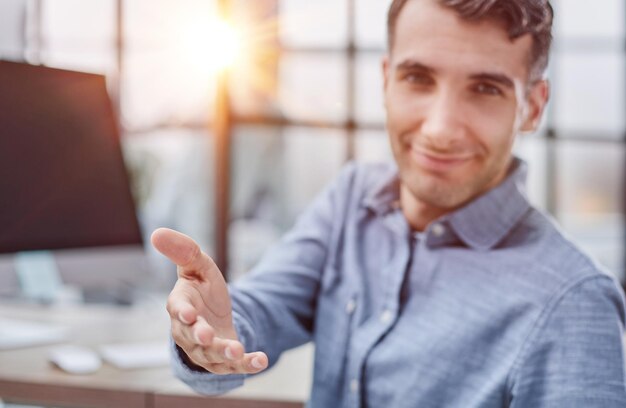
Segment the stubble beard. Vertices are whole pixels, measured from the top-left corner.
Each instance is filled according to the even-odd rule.
[[[422,171],[417,171],[414,169],[407,169],[402,181],[407,186],[409,191],[416,199],[424,204],[444,210],[451,211],[460,208],[489,189],[493,179],[494,169],[485,169],[481,172],[468,179],[455,180]]]

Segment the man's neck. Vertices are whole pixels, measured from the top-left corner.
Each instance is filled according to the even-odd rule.
[[[413,231],[424,231],[431,222],[439,218],[445,214],[451,211],[451,209],[440,208],[429,205],[419,200],[410,192],[406,186],[402,185],[400,187],[400,202],[403,213]]]

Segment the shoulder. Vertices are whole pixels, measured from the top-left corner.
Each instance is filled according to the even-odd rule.
[[[589,407],[622,406],[626,399],[624,371],[624,299],[618,285],[608,276],[598,274],[585,276],[568,284],[553,296],[534,323],[518,354],[509,376],[509,392],[517,402],[516,406],[543,406],[547,400],[559,401],[558,406],[582,406]],[[606,405],[609,400],[620,403]]]
[[[582,249],[550,216],[535,208],[531,208],[509,236],[502,249],[506,252],[514,253],[513,259],[511,280],[523,289],[517,296],[521,296],[533,305],[536,313],[544,317],[557,310],[567,311],[571,307],[584,306],[586,310],[609,305],[613,311],[618,310],[620,320],[624,323],[624,307],[623,290],[614,275]]]
[[[347,205],[351,207],[356,207],[362,205],[366,200],[371,199],[390,187],[397,178],[397,167],[392,162],[368,163],[364,163],[352,161],[344,165],[335,178],[330,184],[326,190],[327,194],[333,195],[337,204]]]
[[[555,289],[563,287],[574,281],[588,277],[603,276],[610,279],[611,274],[600,264],[574,241],[559,225],[551,216],[538,209],[532,207],[513,230],[505,242],[505,246],[517,248],[523,252],[527,269],[532,278],[537,278],[545,285],[549,285]]]
[[[352,161],[345,164],[334,178],[315,198],[298,217],[298,225],[305,221],[320,224],[343,224],[350,214],[354,214],[362,207],[369,197],[375,195],[377,191],[385,186],[388,180],[396,179],[397,171],[393,163],[361,163]]]
[[[352,185],[356,188],[370,194],[375,194],[377,189],[382,187],[389,182],[396,178],[397,174],[397,167],[391,162],[366,163],[354,161],[350,161],[343,166],[336,180],[338,182],[342,184],[348,183]]]

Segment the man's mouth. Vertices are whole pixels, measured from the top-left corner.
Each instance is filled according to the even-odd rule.
[[[472,155],[465,153],[440,153],[419,147],[412,147],[410,151],[411,152],[411,156],[417,163],[421,167],[427,170],[435,172],[448,172],[464,164],[468,161],[472,159]]]

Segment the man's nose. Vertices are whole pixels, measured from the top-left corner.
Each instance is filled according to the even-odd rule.
[[[431,102],[425,113],[421,131],[422,135],[427,138],[431,146],[437,148],[446,149],[451,147],[458,143],[464,136],[464,121],[461,103],[456,96],[448,92],[443,91],[433,95]]]

